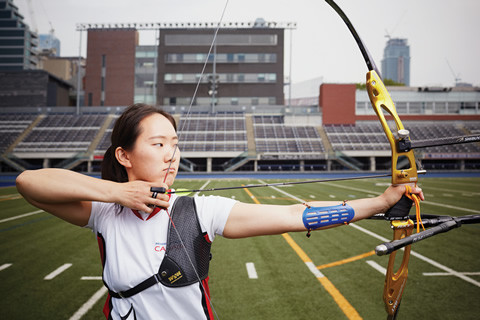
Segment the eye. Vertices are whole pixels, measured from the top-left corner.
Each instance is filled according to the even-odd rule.
[[[153,144],[156,146],[163,147],[163,143],[155,143],[157,144]]]

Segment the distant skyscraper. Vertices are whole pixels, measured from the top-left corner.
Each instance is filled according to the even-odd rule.
[[[382,61],[382,75],[383,79],[390,79],[396,82],[402,83],[406,85],[406,86],[410,86],[410,49],[406,39],[393,38],[388,40],[387,44],[384,50],[384,55]]]
[[[13,4],[13,0],[8,0],[4,1],[0,1],[0,70],[14,70],[35,69],[37,64],[36,50],[35,50],[37,43],[37,35],[33,32],[30,31],[29,26],[25,24],[23,20],[24,18],[19,12],[17,7]]]
[[[53,50],[54,48],[54,56],[60,56],[60,40],[55,37],[53,33],[48,33],[50,34],[40,34],[39,37],[39,48],[40,52],[44,51],[44,50],[53,52],[52,48]]]

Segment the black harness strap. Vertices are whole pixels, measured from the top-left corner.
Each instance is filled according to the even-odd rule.
[[[157,273],[130,289],[119,292],[115,292],[107,288],[111,297],[118,298],[128,298],[158,283],[162,284],[169,287],[177,287],[189,285],[205,279],[208,275],[209,264],[211,257],[210,251],[211,243],[205,239],[206,233],[202,233],[195,205],[194,198],[186,197],[179,197],[175,202],[171,211],[171,217],[176,227],[176,231],[171,222],[168,229],[166,253]],[[194,259],[191,261],[186,257],[185,250],[180,244],[182,238],[188,254]],[[178,236],[177,232],[181,235],[181,240]]]

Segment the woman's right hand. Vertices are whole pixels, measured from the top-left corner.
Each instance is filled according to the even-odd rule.
[[[154,199],[152,190],[151,192],[151,187],[163,187],[166,191],[169,187],[163,182],[154,183],[137,180],[138,181],[131,181],[123,183],[119,183],[115,189],[114,201],[113,201],[131,209],[143,211],[148,213],[152,212],[155,206],[163,208],[168,208],[170,195],[158,193]]]

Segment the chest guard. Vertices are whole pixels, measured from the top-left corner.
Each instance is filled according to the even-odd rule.
[[[160,266],[158,274],[161,283],[166,286],[171,287],[178,287],[192,284],[207,278],[211,256],[210,250],[211,245],[206,232],[202,233],[195,206],[194,198],[188,197],[179,197],[176,200],[171,211],[171,216],[174,226],[170,220],[168,231],[168,236],[165,256]]]
[[[198,282],[207,278],[209,268],[211,243],[208,239],[206,232],[202,232],[198,218],[194,198],[184,196],[176,199],[170,214],[171,220],[168,228],[167,243],[165,256],[160,266],[158,273],[145,280],[134,287],[121,292],[115,292],[109,289],[106,283],[105,284],[109,291],[110,296],[117,298],[128,298],[158,283],[160,283],[168,287],[180,287],[189,285]]]

